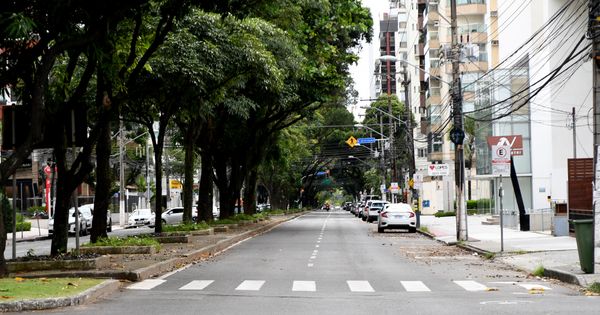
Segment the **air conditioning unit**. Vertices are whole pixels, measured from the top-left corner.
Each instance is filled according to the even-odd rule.
[[[499,45],[499,40],[491,40],[491,44],[493,45],[497,45],[495,46]]]
[[[433,26],[435,27],[439,27],[440,24],[439,21],[434,21]]]
[[[498,15],[498,11],[490,11],[490,16],[493,17],[497,17]]]
[[[430,0],[429,3],[429,5],[438,5],[439,3],[439,1],[437,0]]]

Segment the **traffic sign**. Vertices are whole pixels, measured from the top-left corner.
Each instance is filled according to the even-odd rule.
[[[450,168],[448,164],[430,164],[428,168],[428,175],[431,176],[448,176],[450,172]]]
[[[495,175],[510,176],[510,167],[511,145],[492,145],[492,174]]]
[[[346,141],[346,142],[351,148],[357,145],[358,144],[357,139],[352,136],[350,136]]]
[[[369,138],[358,138],[358,144],[366,144],[375,143],[376,141],[376,139],[372,137],[367,137]]]
[[[398,193],[400,189],[399,190],[399,186],[398,182],[392,182],[390,186],[390,191],[393,193]]]

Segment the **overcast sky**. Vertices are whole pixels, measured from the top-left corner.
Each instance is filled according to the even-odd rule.
[[[355,83],[355,88],[359,93],[359,99],[366,99],[370,98],[370,84],[374,79],[373,73],[370,68],[373,58],[372,56],[377,53],[372,47],[377,47],[377,45],[373,46],[367,43],[363,43],[359,56],[361,57],[357,65],[352,66],[350,70]],[[376,43],[378,31],[378,22],[382,13],[388,10],[389,6],[389,2],[386,0],[362,0],[363,5],[370,8],[372,17],[374,21],[373,26],[373,42]],[[347,109],[353,113],[357,121],[362,121],[362,117],[358,116],[364,113],[364,109],[358,107],[368,105],[368,102],[359,102],[358,106],[352,106]]]

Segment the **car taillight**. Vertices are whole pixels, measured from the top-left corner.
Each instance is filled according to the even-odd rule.
[[[411,218],[415,216],[415,213],[414,212],[410,212],[409,217]]]
[[[387,218],[388,217],[387,212],[382,212],[381,215],[382,217]]]

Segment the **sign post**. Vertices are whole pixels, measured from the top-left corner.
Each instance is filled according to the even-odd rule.
[[[503,226],[503,196],[504,194],[502,180],[503,182],[503,176],[510,176],[510,167],[511,145],[492,145],[492,171],[493,175],[499,175],[500,181],[499,186],[499,190],[498,195],[500,199],[500,225],[501,251],[502,253],[504,249]]]

